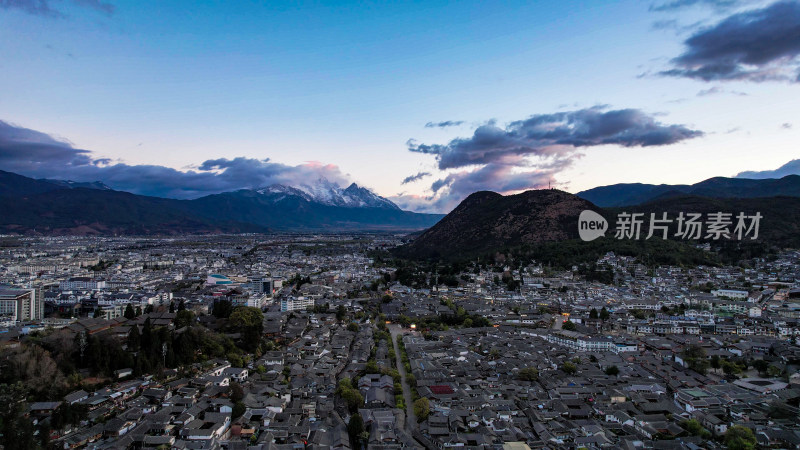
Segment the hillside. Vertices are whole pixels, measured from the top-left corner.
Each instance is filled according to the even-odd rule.
[[[492,192],[476,192],[469,196],[450,213],[435,225],[398,251],[400,255],[425,259],[454,259],[498,251],[511,245],[516,246],[529,245],[546,242],[555,242],[578,238],[577,223],[580,212],[587,209],[601,211],[595,205],[574,195],[559,190],[533,190],[515,195],[505,196]]]
[[[777,197],[750,199],[718,199],[694,196],[667,197],[633,207],[601,209],[575,195],[553,190],[538,190],[507,196],[491,192],[479,192],[470,196],[437,224],[405,245],[393,250],[398,257],[421,260],[461,261],[476,258],[490,258],[498,254],[511,254],[568,267],[573,264],[591,262],[609,251],[624,255],[636,256],[645,261],[661,264],[713,264],[723,259],[729,263],[743,257],[760,256],[777,248],[788,247],[800,248],[800,197]],[[647,241],[650,212],[660,217],[665,211],[673,221],[681,213],[701,213],[704,221],[709,213],[721,212],[730,213],[734,218],[740,211],[752,216],[757,212],[762,215],[758,240],[715,240],[707,238],[705,227],[700,240],[675,238],[677,223],[672,223],[667,240],[663,240],[659,234]],[[610,221],[606,237],[590,242],[578,240],[578,216],[583,209],[593,209]],[[617,214],[623,212],[644,214],[639,240],[615,238]],[[720,255],[704,252],[695,246],[702,242],[710,242]]]
[[[598,187],[577,193],[579,197],[588,200],[601,207],[614,207],[644,204],[665,197],[689,195],[716,198],[754,198],[783,196],[800,197],[800,175],[789,175],[779,179],[751,179],[716,177],[691,185],[657,185],[636,183],[628,184],[620,184]]]

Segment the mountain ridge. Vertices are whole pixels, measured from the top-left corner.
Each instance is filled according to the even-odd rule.
[[[191,201],[145,196],[111,189],[101,183],[79,183],[56,180],[38,180],[0,170],[0,210],[6,212],[0,216],[0,232],[56,234],[153,234],[292,231],[307,231],[414,230],[429,227],[444,216],[403,211],[391,202],[354,183],[344,189],[333,183],[328,184],[335,187],[325,192],[325,186],[317,189],[314,196],[298,188],[280,185],[257,189],[246,189],[205,196]]]
[[[782,195],[794,197],[800,197],[800,175],[788,175],[781,178],[757,179],[718,177],[713,177],[691,185],[670,185],[664,184],[658,185],[638,183],[623,183],[597,187],[579,192],[576,195],[592,202],[601,207],[614,207],[640,205],[660,198],[665,196],[690,195],[713,198],[748,198],[771,197]]]

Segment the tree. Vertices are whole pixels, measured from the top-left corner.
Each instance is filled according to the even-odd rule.
[[[344,305],[339,305],[337,308],[336,312],[336,316],[337,320],[342,321],[346,317],[347,313],[347,311]]]
[[[138,317],[142,315],[142,310],[141,306],[137,306],[135,310],[135,314],[137,318]]]
[[[25,398],[25,391],[20,383],[14,385],[0,384],[0,402],[3,406],[0,410],[0,446],[7,450],[20,450],[40,448],[34,437],[34,426],[30,419],[25,416],[27,407],[24,402]]]
[[[564,362],[560,368],[562,371],[570,375],[575,374],[577,371],[577,366],[574,364],[570,362]]]
[[[232,419],[236,419],[240,417],[245,413],[247,408],[246,408],[245,404],[240,401],[235,403],[232,409]]]
[[[768,362],[762,359],[760,359],[753,362],[753,366],[759,373],[760,374],[766,374],[768,369],[770,366]]]
[[[427,419],[430,413],[430,406],[429,401],[425,396],[416,400],[413,405],[413,410],[418,422],[421,422]]]
[[[604,322],[606,321],[610,318],[610,314],[606,307],[602,307],[602,308],[599,314],[599,318]]]
[[[171,313],[175,313],[175,306],[174,302],[170,302],[169,308],[169,312]]]
[[[590,311],[589,317],[592,319],[597,319],[599,316],[598,311],[594,308],[593,307]]]
[[[213,303],[212,315],[218,318],[227,318],[231,315],[233,310],[231,302],[227,300],[218,300]]]
[[[699,421],[695,419],[690,419],[685,421],[681,425],[686,431],[693,436],[700,436],[706,439],[711,438],[711,433],[703,427]]]
[[[354,448],[360,448],[359,442],[361,433],[364,431],[364,426],[362,416],[358,413],[356,413],[351,416],[350,420],[347,425],[347,430],[352,444]]]
[[[722,360],[719,355],[713,355],[710,360],[710,367],[716,370],[720,369],[722,366]]]
[[[610,376],[614,376],[618,375],[620,371],[618,367],[614,365],[613,365],[606,368],[605,373]]]
[[[139,326],[133,326],[128,334],[127,345],[129,351],[138,351],[140,347],[141,339],[140,333],[138,327]]]
[[[571,331],[575,331],[577,328],[576,324],[568,320],[563,323],[562,328],[564,330]]]
[[[263,332],[263,314],[260,309],[252,307],[237,307],[230,315],[228,321],[228,325],[231,329],[242,332],[242,339],[244,347],[253,352],[260,343]]]
[[[751,429],[740,425],[736,425],[729,428],[726,432],[724,438],[724,443],[729,450],[749,450],[755,448],[756,440],[754,433]]]
[[[186,310],[185,302],[184,299],[181,299],[178,306],[178,311],[182,311]]]
[[[239,383],[231,383],[229,391],[229,396],[232,402],[236,403],[241,401],[244,397],[244,391],[242,387]]]
[[[358,332],[359,330],[359,326],[355,323],[351,322],[346,327],[348,331],[354,332]]]
[[[533,367],[528,367],[526,368],[520,369],[517,376],[520,380],[529,381],[537,381],[539,373],[537,369]]]
[[[129,320],[131,320],[135,318],[136,317],[134,309],[130,303],[129,303],[126,308],[124,312],[124,317]]]
[[[176,330],[177,329],[189,326],[194,323],[195,319],[194,313],[191,311],[183,309],[185,310],[179,310],[176,316],[174,322]]]

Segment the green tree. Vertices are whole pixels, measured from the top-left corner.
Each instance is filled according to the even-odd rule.
[[[361,433],[365,431],[364,426],[363,419],[359,413],[356,413],[351,416],[350,420],[347,425],[347,429],[353,448],[360,448],[360,439]]]
[[[185,310],[179,310],[177,313],[174,322],[176,330],[191,325],[194,323],[195,319],[194,313],[191,311],[183,309]]]
[[[129,332],[127,342],[127,346],[129,351],[138,351],[140,347],[141,339],[139,330],[138,326],[134,325]]]
[[[413,410],[418,422],[421,422],[427,419],[430,413],[430,405],[429,401],[425,396],[416,400],[413,405]]]
[[[711,433],[703,427],[699,421],[695,419],[690,419],[683,422],[682,426],[687,432],[693,436],[700,436],[705,439],[709,439],[711,437]]]
[[[614,376],[618,375],[620,371],[618,367],[614,365],[613,365],[606,368],[605,373],[610,376]]]
[[[576,324],[571,321],[568,320],[563,323],[562,328],[564,330],[571,331],[575,331],[577,328]]]
[[[353,332],[357,332],[359,331],[359,327],[356,323],[352,322],[347,325],[347,330]]]
[[[593,307],[590,311],[589,317],[592,319],[596,319],[600,316],[599,315],[598,311],[594,308]]]
[[[755,448],[756,438],[752,430],[744,426],[736,425],[729,428],[724,435],[724,442],[728,450],[750,450]]]
[[[339,305],[337,308],[336,312],[336,316],[337,320],[341,321],[345,318],[347,314],[347,310],[344,305]]]
[[[574,364],[570,362],[564,362],[560,368],[562,371],[570,375],[574,375],[577,371],[577,366]]]
[[[126,319],[131,320],[135,318],[136,317],[134,309],[130,303],[129,303],[126,308],[123,315]]]
[[[520,380],[529,381],[535,381],[538,379],[539,373],[537,369],[533,367],[529,367],[520,369],[517,376]]]
[[[227,318],[233,313],[233,308],[231,302],[227,300],[218,300],[214,302],[212,310],[212,315],[218,318]]]
[[[14,385],[0,384],[0,402],[3,406],[0,410],[0,445],[7,450],[19,450],[36,449],[41,447],[34,437],[34,426],[30,419],[25,416],[27,407],[25,403],[25,394],[24,389],[20,383]]]
[[[232,402],[236,403],[241,401],[244,397],[244,391],[242,387],[239,383],[231,383],[229,390],[229,397]]]
[[[758,371],[760,375],[766,374],[768,369],[770,366],[768,362],[762,359],[758,359],[760,360],[755,360],[753,363],[753,367]]]
[[[602,307],[602,308],[599,314],[599,318],[604,322],[608,320],[610,318],[610,314],[606,307]]]
[[[245,413],[247,408],[246,408],[245,404],[240,401],[235,403],[232,409],[232,419],[236,419],[240,417]]]

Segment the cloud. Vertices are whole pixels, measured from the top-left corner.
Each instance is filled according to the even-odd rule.
[[[461,125],[466,122],[462,121],[453,121],[447,120],[449,121],[435,122],[429,122],[425,124],[426,129],[427,128],[443,128],[457,126]]]
[[[718,86],[715,86],[708,89],[700,90],[696,95],[699,97],[728,93],[739,96],[748,96],[748,94],[744,92],[726,90]]]
[[[781,126],[782,129],[792,129],[792,124],[787,122],[788,123],[783,123]]]
[[[65,17],[65,14],[53,7],[53,0],[0,0],[0,9],[10,10],[15,9],[34,15],[49,17],[60,18]],[[72,4],[82,7],[96,10],[110,16],[115,12],[115,5],[98,0],[71,0]]]
[[[231,159],[223,158],[207,160],[192,170],[182,171],[158,165],[130,165],[96,157],[88,150],[75,148],[68,141],[55,138],[48,134],[0,121],[0,169],[32,177],[70,180],[83,182],[100,181],[115,189],[146,195],[174,198],[195,198],[205,195],[241,189],[262,187],[272,184],[298,185],[322,178],[341,185],[349,184],[349,180],[336,165],[309,162],[295,166],[273,162],[268,159],[259,159],[239,157]]]
[[[604,145],[618,145],[626,147],[642,147],[667,145],[704,135],[701,131],[693,130],[681,125],[666,125],[656,121],[654,117],[636,109],[608,110],[603,106],[573,111],[536,115],[524,120],[511,122],[505,129],[491,123],[477,128],[472,137],[452,139],[448,144],[419,144],[413,140],[408,140],[407,147],[412,152],[435,155],[440,170],[501,162],[518,157],[537,157],[545,159],[571,153],[580,148]]]
[[[420,180],[420,179],[431,175],[431,173],[427,172],[420,172],[414,175],[411,175],[405,178],[404,179],[401,183],[403,185]]]
[[[432,182],[429,189],[430,195],[399,195],[392,198],[399,206],[427,212],[447,212],[472,192],[488,190],[506,194],[558,184],[556,176],[571,166],[582,155],[581,151],[587,148],[605,145],[614,145],[626,147],[644,147],[668,145],[703,136],[702,132],[682,125],[666,124],[637,109],[610,110],[606,105],[578,110],[534,115],[526,119],[512,122],[503,127],[492,121],[477,127],[471,136],[453,139],[445,144],[424,144],[410,138],[406,144],[409,151],[434,156],[439,169],[444,172],[441,177]]]
[[[775,170],[757,171],[747,171],[741,172],[734,177],[738,178],[762,179],[771,178],[781,178],[790,175],[800,175],[800,159],[794,159]]]
[[[800,60],[800,2],[792,1],[780,1],[766,7],[733,14],[715,25],[696,32],[683,42],[686,48],[683,54],[672,60],[673,68],[660,73],[666,76],[684,77],[706,81],[723,81],[738,80],[758,82],[769,81],[783,81],[796,82],[800,81]]]
[[[467,170],[451,173],[433,182],[431,188],[433,194],[429,196],[413,195],[400,195],[389,198],[402,208],[419,212],[438,213],[451,211],[461,201],[475,191],[489,190],[505,194],[545,187],[556,183],[555,175],[560,169],[556,168],[527,170],[520,170],[513,165],[492,163],[475,170]]]
[[[667,2],[651,4],[649,10],[655,12],[672,12],[690,7],[701,6],[705,6],[713,8],[717,10],[726,10],[750,2],[741,0],[673,0]]]

